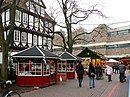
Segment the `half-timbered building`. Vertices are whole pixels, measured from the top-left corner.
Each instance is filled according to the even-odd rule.
[[[45,12],[46,7],[43,1],[44,0],[15,0],[19,3],[17,5],[16,3],[15,20],[15,24],[13,25],[11,25],[11,18],[13,17],[11,13],[11,9],[12,1],[14,0],[4,0],[7,2],[4,2],[2,8],[3,6],[2,20],[4,29],[5,39],[8,34],[11,26],[14,26],[14,32],[12,36],[12,41],[10,41],[9,46],[11,50],[11,52],[18,51],[26,48],[31,47],[35,45],[39,47],[41,47],[45,49],[50,50],[52,49],[52,41],[54,37],[54,31],[55,21],[49,17],[49,15]]]

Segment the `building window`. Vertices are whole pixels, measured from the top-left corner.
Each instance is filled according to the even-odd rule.
[[[117,32],[110,32],[110,36],[116,36],[117,34]]]
[[[35,29],[38,30],[39,24],[39,19],[35,17],[35,21],[34,26],[35,24]]]
[[[34,13],[35,11],[34,5],[35,6],[34,2],[31,2],[30,7],[30,11]]]
[[[14,30],[14,41],[20,41],[20,31],[16,30]]]
[[[124,35],[129,33],[129,30],[120,30],[122,31],[118,31],[118,35]]]
[[[121,48],[130,47],[130,43],[126,43],[128,44],[118,44],[118,48]]]
[[[48,21],[44,21],[45,32],[48,32],[49,25]]]
[[[22,32],[21,35],[21,41],[25,43],[27,42],[27,33],[26,32]]]
[[[41,8],[41,16],[44,17],[45,15],[45,10],[42,6]]]
[[[6,20],[6,25],[8,25],[10,21],[10,9],[9,9],[7,10],[6,11],[6,16],[5,14]]]
[[[115,45],[108,45],[108,49],[111,49],[119,47],[117,45],[117,44]]]
[[[41,7],[40,6],[36,4],[35,9],[36,7],[36,13],[39,15],[41,15]]]
[[[51,38],[48,38],[47,40],[48,50],[51,50],[52,45]]]
[[[37,45],[37,35],[33,35],[33,44],[36,45]]]
[[[53,31],[53,27],[52,23],[49,23],[49,25],[50,31],[48,32],[52,32]]]
[[[40,24],[39,28],[40,26],[40,31],[42,32],[44,27],[43,22],[40,18]]]
[[[48,48],[48,46],[47,41],[48,41],[46,37],[43,37],[43,45],[45,50],[49,49]]]
[[[32,34],[28,33],[28,44],[31,48],[32,44]]]
[[[18,10],[16,10],[15,21],[17,22],[21,22],[21,12]]]
[[[29,27],[32,28],[33,28],[33,19],[34,17],[30,15],[29,16]]]
[[[38,36],[38,43],[39,47],[42,47],[42,36]]]
[[[27,26],[28,24],[28,14],[24,13],[23,14],[23,22],[24,26]]]

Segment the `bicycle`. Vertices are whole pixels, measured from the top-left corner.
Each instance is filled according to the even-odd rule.
[[[4,81],[5,80],[0,80],[0,83],[5,90],[2,94],[2,97],[21,97],[19,93],[11,90],[10,91],[8,86],[11,86],[12,82],[10,80]]]

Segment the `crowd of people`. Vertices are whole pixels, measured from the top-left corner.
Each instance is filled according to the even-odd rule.
[[[103,66],[99,65],[101,64],[96,64],[98,65],[94,66],[91,61],[87,67],[87,69],[85,68],[84,67],[81,61],[80,61],[76,67],[76,71],[79,84],[79,87],[82,87],[83,78],[84,72],[88,72],[86,73],[89,79],[88,83],[89,81],[88,86],[91,88],[89,89],[94,88],[95,88],[95,79],[99,80],[104,78],[103,75],[104,72],[107,77],[108,82],[111,82],[112,81],[112,77],[113,73],[118,74],[119,72],[119,78],[121,83],[122,83],[127,80],[124,79],[126,78],[125,73],[126,69],[124,64],[123,63],[112,65],[109,64],[105,65],[105,69],[101,67]],[[87,71],[84,71],[85,70]]]

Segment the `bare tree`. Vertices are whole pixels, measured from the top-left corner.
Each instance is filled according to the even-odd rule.
[[[9,44],[13,37],[12,36],[14,32],[14,28],[15,16],[16,6],[19,2],[19,0],[1,0],[0,3],[0,43],[2,55],[2,59],[1,72],[1,78],[7,80],[8,76],[8,58]],[[4,32],[4,28],[2,22],[2,11],[3,13],[2,5],[4,2],[7,3],[11,3],[12,4],[11,7],[11,15],[10,26],[11,24],[9,31],[9,35],[8,33],[5,39]]]
[[[67,52],[68,50],[71,54],[73,50],[73,47],[74,43],[75,43],[80,40],[85,41],[87,41],[82,38],[80,37],[85,34],[89,34],[95,32],[97,32],[99,35],[101,32],[100,30],[99,32],[99,27],[101,28],[100,24],[97,28],[93,29],[93,31],[89,32],[85,32],[77,34],[78,35],[73,36],[73,31],[74,33],[73,26],[74,26],[86,20],[94,14],[95,16],[95,14],[100,16],[106,18],[106,17],[101,11],[97,9],[98,4],[93,5],[89,7],[89,9],[80,8],[78,5],[78,2],[75,2],[78,0],[57,0],[58,3],[62,12],[64,19],[64,21],[59,23],[57,21],[57,25],[61,27],[61,28],[65,28],[67,33],[66,33],[67,38],[66,39],[62,33],[58,31],[59,32],[56,32],[57,35],[58,33],[61,37],[63,41],[63,46],[62,46],[55,44],[53,45],[63,47],[63,49],[67,49]],[[55,11],[53,7],[53,11],[51,11],[53,18],[54,16],[53,17],[54,10],[56,13],[56,9]],[[61,14],[62,13],[58,11],[57,14]],[[95,39],[93,37],[91,41]],[[60,24],[64,24],[65,25],[60,25]],[[58,16],[59,15],[55,16],[58,17]],[[96,37],[95,35],[94,37]],[[87,42],[89,42],[88,40]]]

